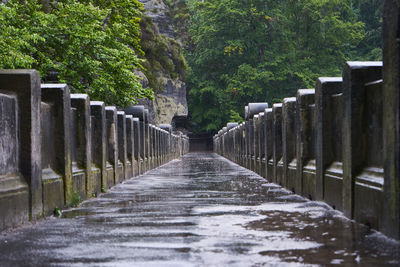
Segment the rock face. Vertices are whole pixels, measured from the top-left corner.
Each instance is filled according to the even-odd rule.
[[[162,90],[155,93],[154,99],[153,101],[145,100],[138,100],[139,103],[146,106],[149,110],[150,114],[150,122],[156,124],[171,123],[174,116],[187,116],[188,110],[186,96],[186,83],[180,78],[172,78],[170,74],[163,70],[159,70],[157,74],[158,83],[162,85]],[[169,38],[175,39],[172,19],[168,16],[169,6],[162,0],[139,0],[144,6],[146,16],[150,17],[158,28],[159,33]],[[148,80],[142,74],[143,80],[143,85],[148,87]],[[170,54],[168,56],[173,60]]]
[[[164,3],[164,0],[140,0],[138,1],[142,3],[145,10],[144,14],[152,18],[153,22],[157,25],[161,34],[164,34],[171,38],[174,38],[174,29],[172,26],[172,22],[171,18],[166,14],[169,10],[169,9],[168,5]]]

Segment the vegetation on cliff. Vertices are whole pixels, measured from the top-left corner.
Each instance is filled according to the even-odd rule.
[[[159,33],[159,30],[150,17],[143,15],[140,24],[142,32],[142,38],[140,43],[141,47],[144,52],[144,56],[143,57],[145,60],[142,65],[144,66],[144,72],[149,82],[149,87],[153,89],[155,93],[165,90],[160,82],[159,79],[161,75],[159,75],[160,71],[165,76],[171,79],[177,79],[184,80],[188,71],[188,67],[183,54],[184,51],[180,42]]]

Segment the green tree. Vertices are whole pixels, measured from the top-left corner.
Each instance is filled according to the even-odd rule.
[[[190,89],[189,96],[189,108],[193,120],[198,126],[199,131],[215,132],[238,114],[243,115],[243,108],[246,103],[256,101],[276,102],[285,97],[294,95],[298,88],[313,87],[317,77],[340,75],[343,64],[352,54],[354,49],[364,37],[364,23],[359,21],[350,0],[284,0],[280,1],[266,0],[205,0],[204,2],[188,1],[191,18],[190,30],[191,44],[188,54],[188,60],[192,71],[189,80]]]
[[[139,77],[134,74],[135,70],[142,69],[142,60],[136,55],[143,53],[140,48],[140,25],[141,5],[137,0],[93,1],[83,0],[79,1],[69,0],[59,1],[50,8],[43,8],[41,1],[28,1],[22,4],[16,0],[12,0],[0,5],[0,42],[1,52],[0,68],[37,68],[45,79],[52,70],[58,73],[59,80],[72,86],[74,92],[88,93],[92,99],[102,100],[109,104],[125,106],[136,102],[135,98],[152,98],[152,90],[142,88]]]

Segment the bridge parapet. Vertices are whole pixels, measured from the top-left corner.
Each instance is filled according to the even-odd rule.
[[[0,231],[17,226],[31,219],[35,219],[52,214],[56,208],[60,209],[76,204],[80,201],[95,196],[116,184],[167,162],[188,152],[189,144],[188,137],[180,133],[176,135],[148,123],[148,112],[142,107],[132,107],[124,112],[113,106],[106,106],[103,102],[93,101],[85,94],[70,94],[68,86],[64,84],[41,84],[38,72],[34,70],[0,70]]]

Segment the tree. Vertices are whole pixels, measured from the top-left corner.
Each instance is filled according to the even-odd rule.
[[[11,0],[4,4],[0,5],[0,68],[37,68],[45,80],[51,72],[57,72],[59,80],[72,86],[74,92],[88,93],[92,99],[102,100],[109,104],[115,104],[123,107],[136,102],[135,98],[152,98],[152,90],[141,87],[140,78],[133,72],[142,68],[141,61],[137,55],[143,53],[140,48],[140,23],[141,5],[137,0],[91,1],[87,0],[75,1],[59,1],[49,9],[43,7],[41,1],[28,1],[23,4],[16,0]]]
[[[188,1],[191,14],[190,32],[191,44],[188,54],[188,59],[192,72],[189,79],[189,108],[193,121],[199,126],[198,131],[215,132],[227,122],[237,118],[237,113],[243,116],[245,103],[256,101],[276,102],[285,97],[294,95],[298,88],[313,87],[317,77],[340,75],[342,67],[364,36],[364,23],[360,22],[349,0],[285,0],[281,1],[265,0],[205,0],[204,2]]]

